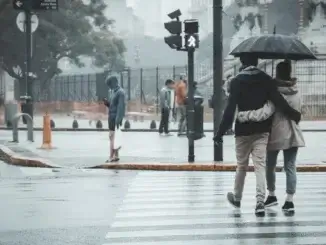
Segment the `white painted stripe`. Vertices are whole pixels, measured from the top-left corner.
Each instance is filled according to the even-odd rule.
[[[235,176],[225,178],[221,178],[217,176],[213,178],[190,178],[192,177],[184,178],[174,178],[156,179],[158,178],[145,179],[137,177],[133,180],[132,181],[144,186],[153,184],[153,183],[161,185],[165,184],[178,183],[187,183],[191,184],[200,183],[207,183],[222,182],[220,183],[231,181],[233,180]],[[302,176],[297,176],[297,177],[300,181],[309,183],[309,182],[313,183],[317,183],[321,181],[325,183],[325,179],[321,177],[323,176],[317,177],[312,176],[310,177],[306,177],[302,178]],[[286,178],[285,174],[281,176],[280,175],[276,177],[277,180],[282,182],[286,180]],[[254,178],[248,177],[247,176],[246,180],[251,181],[255,181],[255,178],[253,175]]]
[[[121,221],[114,222],[111,227],[129,227],[152,226],[156,226],[154,227],[169,225],[188,225],[201,224],[224,223],[250,222],[262,222],[266,221],[275,223],[279,222],[294,221],[326,221],[326,216],[322,215],[314,216],[306,216],[308,217],[300,216],[288,217],[282,216],[276,217],[278,218],[272,217],[257,217],[253,214],[251,218],[246,218],[224,217],[219,218],[213,217],[215,218],[199,218],[187,219],[165,220],[140,220],[142,219],[137,220]],[[324,232],[326,229],[324,226]]]
[[[124,238],[153,237],[157,237],[157,241],[158,240],[163,237],[168,236],[185,236],[208,235],[228,235],[235,234],[240,235],[245,234],[268,233],[285,233],[290,231],[294,233],[305,232],[324,232],[326,231],[324,226],[316,226],[294,227],[286,227],[282,226],[278,227],[255,227],[233,228],[224,228],[200,229],[178,229],[164,230],[140,231],[142,232],[137,231],[123,232],[109,231],[106,237],[107,239],[112,238]]]
[[[181,242],[179,241],[166,241],[134,242],[130,243],[118,242],[109,242],[101,245],[125,245],[129,244],[136,245],[182,245],[186,244],[197,245],[219,245],[219,244],[223,245],[227,244],[228,245],[245,245],[250,244],[255,245],[259,244],[264,245],[318,245],[325,245],[326,236],[324,237],[315,237],[311,236],[311,237],[284,238],[262,239],[246,239],[240,240],[236,239],[218,240],[198,240]]]
[[[151,203],[147,204],[143,203],[137,204],[123,204],[120,208],[119,210],[122,211],[143,210],[148,209],[150,210],[157,209],[161,210],[166,209],[174,210],[172,209],[178,209],[182,208],[191,210],[193,208],[216,208],[229,207],[231,206],[227,203],[226,199],[213,201],[209,201],[202,203]],[[306,200],[302,200],[301,202],[295,203],[296,207],[300,207],[310,205],[312,205],[312,202],[308,199]],[[251,202],[249,202],[245,201],[241,203],[241,207],[250,207],[254,208],[255,204],[255,202],[253,198]],[[325,206],[325,200],[318,200],[313,203],[314,206]]]
[[[172,192],[170,193],[181,192],[186,192],[190,193],[195,192],[216,191],[225,192],[234,190],[232,186],[227,186],[223,187],[219,186],[205,186],[198,188],[200,187],[190,187],[184,186],[182,187],[158,188],[157,187],[142,189],[130,189],[129,188],[128,193],[132,193],[137,194],[135,193],[154,192],[159,192],[162,194],[166,192]],[[305,193],[312,191],[321,191],[325,189],[326,189],[326,183],[325,186],[307,186],[307,185],[300,187],[298,187],[298,192]],[[275,190],[277,190],[285,192],[285,186],[281,186],[283,187],[279,187]],[[255,187],[255,185],[245,185],[246,190]]]
[[[161,184],[166,183],[211,183],[218,182],[223,183],[231,181],[236,177],[234,175],[226,178],[222,178],[218,176],[217,176],[213,178],[204,178],[206,177],[198,178],[190,178],[192,177],[184,178],[166,178],[162,179],[158,178],[149,178],[145,179],[146,177],[142,178],[138,177],[135,177],[132,181],[137,183],[141,185],[151,185],[151,183]],[[316,183],[317,183],[319,179],[322,183],[326,180],[320,176],[308,176],[310,177],[297,176],[298,180],[309,183],[309,182]],[[283,173],[281,177],[281,175],[276,176],[276,179],[282,182],[286,180],[286,176]],[[255,176],[248,176],[247,175],[246,180],[251,181],[255,181]]]
[[[205,215],[223,215],[227,216],[228,210],[222,209],[213,209],[193,210],[189,209],[183,210],[158,210],[148,210],[133,212],[120,212],[115,216],[115,220],[123,219],[125,220],[129,218],[149,218],[153,217],[153,219],[158,218],[163,218],[166,216],[175,216],[176,220],[180,216],[188,216],[190,219],[192,216]],[[296,208],[296,213],[301,215],[304,214],[315,213],[315,214],[319,212],[320,215],[326,215],[326,210],[324,206],[318,207],[315,206],[311,207],[304,207]],[[253,215],[253,208],[243,208],[240,210],[231,210],[233,215],[238,213],[243,215],[248,214]],[[279,205],[265,210],[269,211],[268,210],[272,213],[281,211],[281,206]]]
[[[224,201],[226,200],[226,195],[225,193],[221,193],[219,194],[213,194],[210,196],[204,196],[200,194],[199,195],[190,197],[185,195],[183,196],[176,196],[172,197],[166,196],[162,196],[161,198],[153,197],[149,197],[151,196],[146,197],[136,198],[128,197],[123,200],[123,204],[128,205],[132,204],[147,203],[158,203],[156,202],[164,203],[169,202],[180,203],[185,202],[190,203],[194,201],[199,201],[203,202],[205,201],[209,202]],[[326,195],[324,195],[320,196],[315,194],[316,195],[297,195],[295,198],[295,203],[304,201],[303,202],[307,200],[307,199],[311,201],[312,202],[320,200],[324,200],[326,203]],[[255,196],[255,193],[247,193],[245,194],[249,197]],[[284,198],[282,197],[283,198],[278,201],[282,202]],[[242,200],[247,201],[247,197]]]
[[[185,196],[189,197],[196,196],[208,196],[221,195],[225,196],[227,192],[232,190],[231,188],[223,191],[218,188],[217,186],[215,190],[206,190],[194,191],[190,190],[184,191],[174,191],[173,189],[168,191],[163,194],[160,192],[153,192],[149,190],[150,191],[142,192],[128,192],[126,198],[138,198],[142,197],[147,198],[155,198],[164,196],[164,197],[168,198],[181,197]],[[325,192],[323,187],[322,189],[301,190],[299,189],[295,196],[296,199],[296,197],[305,196],[309,195],[311,197],[316,196],[314,195],[321,197],[326,194],[326,190]],[[246,190],[244,194],[246,195],[244,196],[250,196],[255,195],[255,190],[251,188]],[[277,188],[276,194],[281,197],[282,196],[284,196],[284,191],[285,193],[284,187],[282,188]]]
[[[152,172],[139,172],[137,176],[142,177],[154,178],[167,177],[172,177],[170,178],[177,177],[197,177],[222,176],[220,177],[227,176],[234,176],[235,172],[206,172],[196,171],[192,172],[182,171],[169,171],[171,172],[165,171],[158,172],[154,171],[150,171]],[[318,172],[314,173],[308,172],[298,172],[297,175],[304,176],[323,176],[324,173]],[[254,177],[254,172],[248,172],[247,176],[253,175]],[[279,175],[284,174],[283,172],[277,172],[276,175]]]

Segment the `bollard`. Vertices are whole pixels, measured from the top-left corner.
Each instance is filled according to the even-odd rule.
[[[34,131],[33,124],[33,120],[29,114],[22,113],[18,113],[13,117],[12,121],[12,125],[13,141],[18,143],[18,122],[21,117],[26,117],[27,127],[27,140],[31,142],[34,142],[34,138],[33,129]]]
[[[50,121],[50,125],[51,129],[54,128],[55,128],[55,123],[51,118]]]
[[[41,148],[42,149],[52,149],[52,131],[51,122],[53,122],[50,118],[50,116],[46,113],[43,117],[43,142]]]
[[[103,128],[103,124],[102,124],[101,120],[98,120],[96,123],[96,128],[98,129],[102,129]]]
[[[157,128],[156,123],[155,119],[154,121],[153,119],[150,124],[150,129],[154,130],[155,129]]]
[[[126,120],[124,124],[124,129],[130,129],[131,127],[129,120]]]
[[[72,128],[74,129],[78,129],[79,125],[78,126],[78,122],[75,118],[72,124]]]

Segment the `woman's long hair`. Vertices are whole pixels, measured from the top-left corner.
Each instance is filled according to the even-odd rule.
[[[291,80],[292,67],[290,62],[284,61],[278,64],[276,68],[276,78],[282,80],[288,81]]]

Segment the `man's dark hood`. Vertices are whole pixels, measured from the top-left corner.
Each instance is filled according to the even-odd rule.
[[[109,88],[110,89],[114,90],[118,88],[119,88],[119,82],[117,77],[115,76],[110,76],[106,79],[106,83]]]
[[[266,73],[258,68],[254,66],[249,66],[245,67],[240,71],[236,77],[236,79],[245,82],[254,83],[259,82],[259,83],[264,81],[262,81],[265,77],[267,81],[268,80],[272,78]]]

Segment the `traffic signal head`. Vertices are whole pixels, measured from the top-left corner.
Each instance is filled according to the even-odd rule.
[[[174,35],[180,35],[182,32],[182,23],[179,21],[172,21],[164,23],[164,25],[165,29],[169,31],[169,33],[173,34]]]
[[[179,35],[173,35],[171,36],[165,37],[164,39],[166,44],[168,44],[170,48],[175,49],[181,48],[182,46],[182,37]]]
[[[166,44],[167,44],[173,49],[177,49],[182,47],[182,39],[181,35],[182,31],[182,23],[179,21],[171,21],[164,23],[164,25],[165,29],[172,35],[164,38]]]
[[[199,25],[198,20],[194,19],[189,19],[191,20],[185,20],[184,23],[184,28],[185,28],[184,32],[187,34],[197,34],[199,31]]]
[[[185,38],[185,46],[187,49],[192,48],[199,48],[199,35],[197,34],[186,34],[184,38]]]

